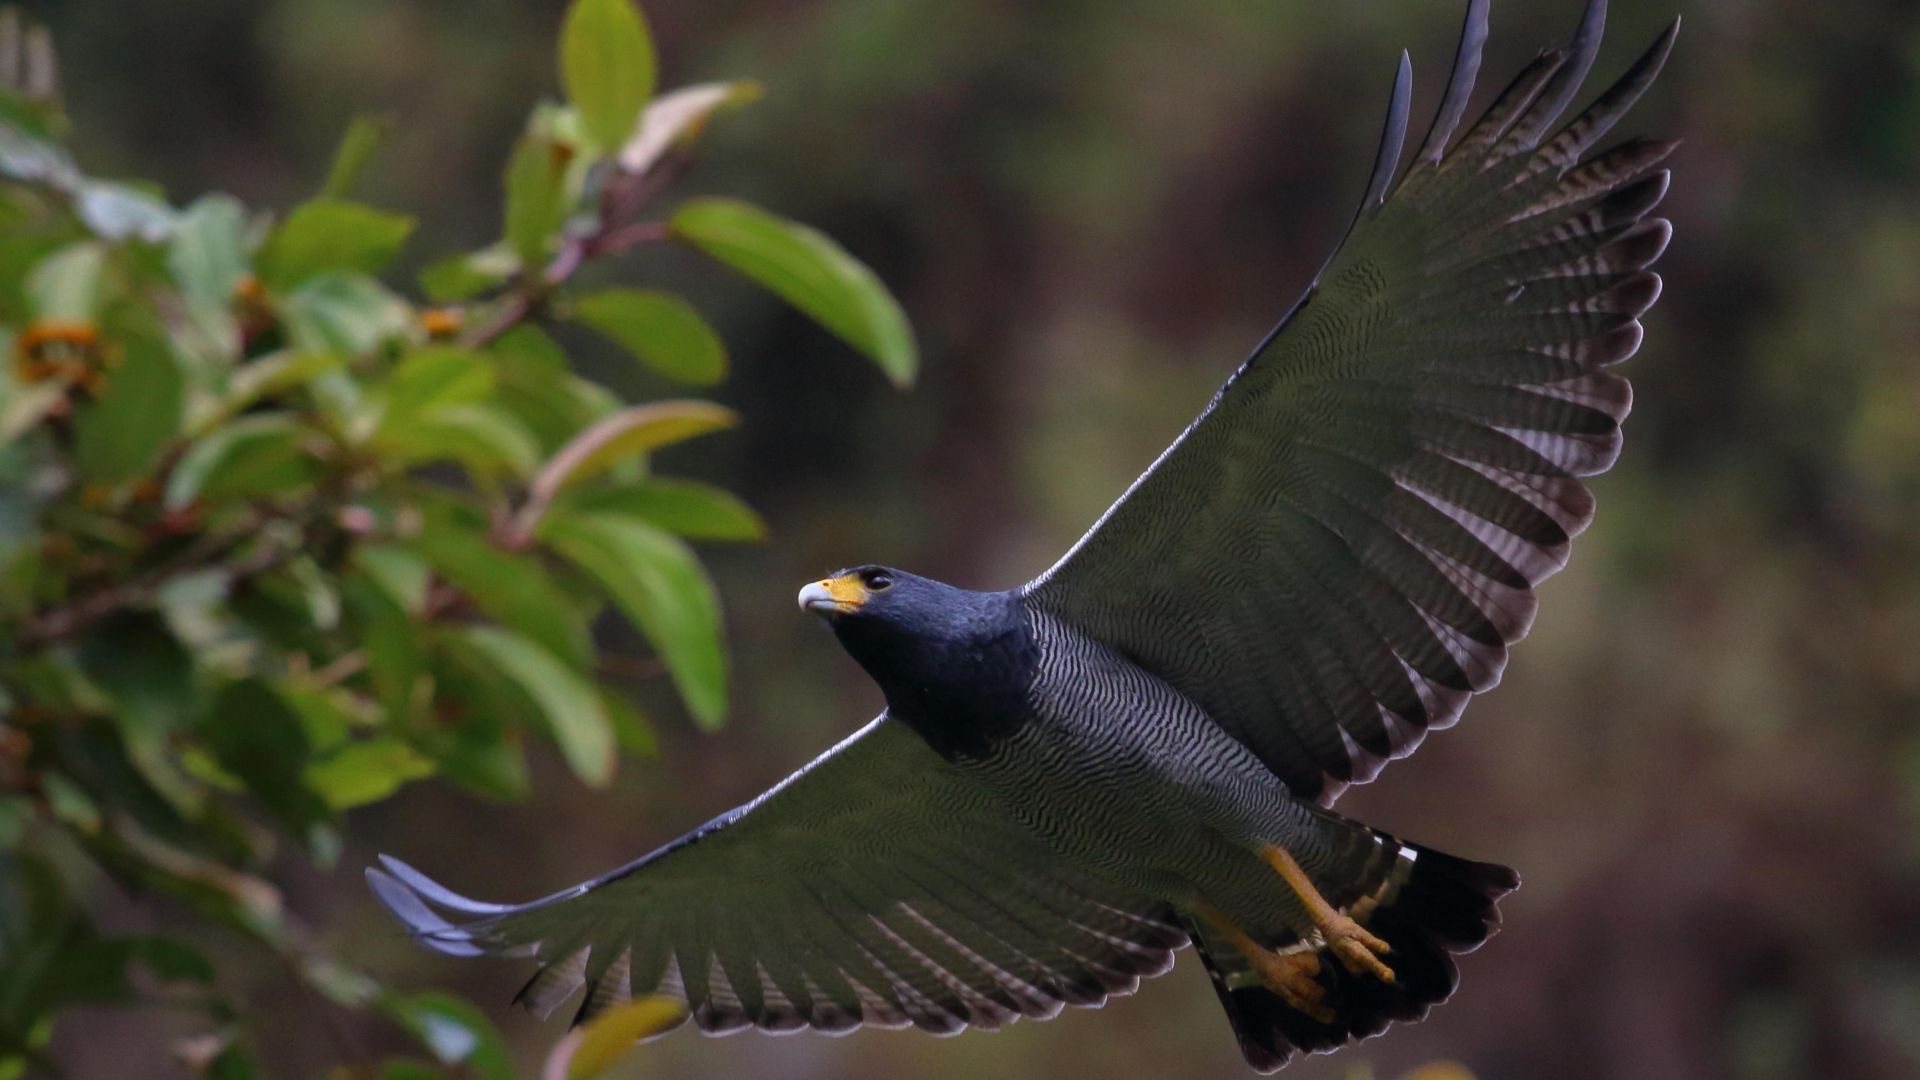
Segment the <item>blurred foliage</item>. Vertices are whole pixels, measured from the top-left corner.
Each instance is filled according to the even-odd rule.
[[[705,84],[655,97],[653,44],[631,0],[577,0],[565,21],[558,58],[568,101],[536,107],[506,169],[502,240],[428,265],[419,302],[383,278],[414,232],[414,219],[352,198],[393,125],[373,118],[351,124],[321,190],[277,219],[218,193],[175,208],[147,185],[90,177],[69,154],[49,35],[8,11],[0,19],[0,549],[0,1078],[38,1066],[60,1016],[79,1004],[145,1004],[199,1013],[206,1031],[176,1048],[195,1073],[248,1076],[252,1014],[205,955],[174,937],[105,934],[84,900],[102,875],[136,898],[168,897],[270,954],[329,1006],[381,1012],[415,1035],[424,1057],[387,1064],[384,1076],[510,1076],[502,1041],[476,1009],[451,996],[394,992],[331,959],[264,874],[285,844],[324,867],[338,857],[342,814],[431,776],[491,799],[527,793],[526,739],[549,738],[581,782],[605,785],[620,752],[652,749],[651,723],[607,678],[641,666],[665,674],[696,723],[718,725],[729,706],[719,601],[688,540],[754,540],[764,531],[756,514],[725,490],[651,471],[655,450],[734,426],[732,411],[698,399],[628,403],[575,370],[544,324],[573,321],[604,334],[665,380],[709,386],[727,373],[723,342],[692,304],[662,289],[574,286],[576,270],[647,244],[683,243],[771,290],[872,358],[899,384],[914,376],[912,335],[878,278],[822,234],[741,202],[697,199],[652,216],[710,116],[757,95],[749,84]],[[593,631],[608,609],[636,627],[653,657],[608,656]]]

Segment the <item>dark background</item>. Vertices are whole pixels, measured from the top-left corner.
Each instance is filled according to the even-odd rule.
[[[1665,300],[1648,316],[1624,458],[1597,486],[1601,511],[1497,693],[1340,808],[1398,834],[1522,870],[1501,937],[1465,963],[1463,991],[1430,1020],[1288,1074],[1338,1078],[1453,1057],[1487,1078],[1920,1076],[1920,585],[1920,79],[1920,4],[1690,1],[1674,62],[1621,132],[1677,136]],[[909,0],[657,0],[647,5],[669,84],[736,76],[764,82],[765,100],[719,121],[688,188],[744,195],[825,228],[875,267],[906,304],[925,354],[921,385],[905,396],[805,320],[673,253],[641,253],[609,274],[688,288],[721,325],[737,369],[718,397],[745,413],[742,432],[662,463],[742,490],[771,521],[770,544],[710,553],[727,604],[739,708],[720,735],[700,737],[657,686],[636,689],[661,735],[657,757],[627,762],[611,791],[588,792],[549,759],[533,804],[487,806],[428,782],[354,818],[338,868],[282,867],[291,902],[339,954],[406,987],[454,986],[490,1008],[530,1071],[560,1030],[505,1008],[525,965],[444,960],[407,944],[361,886],[359,869],[375,851],[399,852],[454,888],[490,899],[529,899],[622,861],[752,795],[878,710],[878,694],[791,598],[800,583],[847,562],[885,561],[977,587],[1015,584],[1047,566],[1182,426],[1300,289],[1341,232],[1365,178],[1397,49],[1414,50],[1419,131],[1452,55],[1460,1],[1197,0],[1161,3]],[[551,93],[559,0],[50,0],[25,7],[56,30],[81,161],[98,175],[158,176],[176,203],[222,186],[256,204],[286,207],[317,188],[337,137],[356,111],[390,112],[400,126],[361,194],[422,217],[415,261],[497,235],[499,171],[529,103]],[[945,1042],[906,1032],[711,1042],[682,1032],[633,1056],[632,1075],[683,1077],[1242,1076],[1239,1059],[1206,981],[1188,956],[1173,975],[1100,1012]],[[333,1012],[272,969],[228,968],[272,1019],[262,1050],[278,1076],[401,1043],[375,1020]],[[100,1012],[62,1026],[57,1053],[80,1076],[156,1073],[176,1025],[165,1014]],[[1573,26],[1579,3],[1497,3],[1484,80],[1495,85]],[[1621,0],[1595,78],[1616,75],[1675,12],[1674,0]],[[122,903],[125,926],[167,918]]]

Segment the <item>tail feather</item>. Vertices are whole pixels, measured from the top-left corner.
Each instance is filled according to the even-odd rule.
[[[1324,1052],[1380,1033],[1392,1022],[1416,1021],[1451,995],[1459,980],[1453,956],[1473,951],[1499,928],[1497,901],[1519,885],[1518,875],[1507,867],[1463,859],[1416,845],[1400,845],[1399,866],[1373,897],[1349,906],[1348,913],[1392,947],[1386,959],[1397,977],[1393,984],[1347,971],[1339,962],[1324,954],[1318,979],[1333,1019],[1327,1024],[1290,1006],[1278,995],[1215,959],[1238,961],[1227,946],[1209,942],[1205,925],[1193,924],[1191,933],[1248,1063],[1260,1072],[1275,1072],[1297,1052]]]

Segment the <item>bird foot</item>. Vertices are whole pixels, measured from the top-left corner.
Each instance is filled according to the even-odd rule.
[[[1379,958],[1391,952],[1391,947],[1386,941],[1371,933],[1348,916],[1337,914],[1317,928],[1330,951],[1339,958],[1348,971],[1356,975],[1370,974],[1390,986],[1397,981],[1394,970]]]
[[[1333,1024],[1336,1015],[1324,1002],[1326,990],[1317,980],[1321,967],[1317,954],[1310,950],[1282,952],[1261,949],[1247,955],[1249,962],[1265,987],[1278,995],[1290,1006],[1322,1024]]]
[[[1391,952],[1389,943],[1368,931],[1351,917],[1329,905],[1302,868],[1285,849],[1276,845],[1267,845],[1260,853],[1301,900],[1326,947],[1355,975],[1371,975],[1388,984],[1396,983],[1395,972],[1379,958]]]

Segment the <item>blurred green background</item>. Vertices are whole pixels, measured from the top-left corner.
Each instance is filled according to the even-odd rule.
[[[1485,1077],[1914,1077],[1920,1067],[1920,387],[1920,5],[1695,0],[1668,72],[1622,129],[1683,138],[1665,211],[1677,228],[1634,377],[1638,402],[1621,465],[1596,483],[1601,511],[1498,691],[1341,810],[1445,850],[1514,864],[1526,878],[1497,941],[1465,962],[1462,993],[1427,1022],[1288,1072],[1304,1080],[1455,1058]],[[1397,49],[1413,49],[1421,124],[1451,59],[1460,0],[956,3],[951,0],[655,0],[647,5],[669,84],[750,76],[768,95],[712,130],[698,182],[821,226],[878,270],[913,316],[925,357],[921,385],[905,396],[805,319],[673,252],[645,250],[615,272],[682,286],[715,315],[738,367],[717,396],[745,414],[739,433],[672,453],[668,467],[742,491],[772,523],[770,544],[708,552],[725,599],[738,705],[725,731],[701,737],[657,684],[635,686],[661,734],[657,757],[626,762],[610,791],[587,792],[543,746],[534,802],[492,806],[426,783],[352,818],[340,868],[324,874],[289,856],[278,880],[335,953],[403,987],[451,986],[490,1006],[529,1072],[563,1028],[506,1009],[524,965],[446,960],[408,944],[362,886],[358,867],[383,850],[484,899],[530,899],[623,861],[761,790],[879,709],[878,693],[791,597],[801,582],[852,561],[884,561],[972,586],[1008,586],[1045,568],[1181,427],[1298,292],[1341,233],[1364,181]],[[28,0],[59,41],[78,157],[95,174],[158,177],[176,203],[218,186],[260,205],[288,206],[312,191],[351,115],[390,112],[400,126],[361,194],[422,217],[419,254],[485,243],[498,225],[499,171],[530,100],[551,93],[559,0]],[[1101,1011],[944,1042],[911,1032],[710,1041],[682,1032],[634,1054],[629,1073],[665,1077],[1239,1076],[1244,1067],[1198,967],[1185,957],[1174,974]],[[275,969],[226,968],[271,1019],[260,1048],[276,1077],[379,1052],[401,1035],[292,989]],[[190,1018],[97,1009],[61,1025],[54,1055],[77,1076],[153,1075]],[[1579,3],[1497,3],[1484,80],[1495,84],[1572,27]],[[1616,74],[1675,12],[1675,0],[1620,0],[1595,77]],[[107,927],[172,929],[166,908],[102,896]]]

